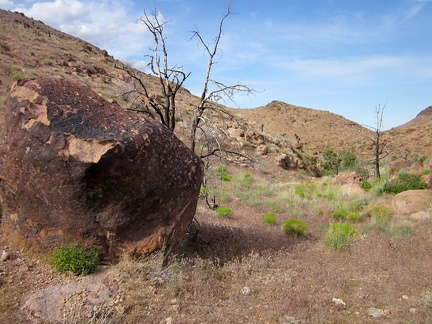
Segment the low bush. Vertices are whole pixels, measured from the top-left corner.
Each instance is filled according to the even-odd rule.
[[[232,176],[228,174],[227,167],[225,166],[219,166],[217,170],[220,176],[220,179],[224,181],[231,181],[232,177]]]
[[[355,236],[357,232],[355,228],[351,225],[347,223],[335,223],[330,225],[326,236],[324,242],[325,245],[337,251],[342,251],[349,247],[350,244]]]
[[[343,205],[340,205],[338,209],[332,213],[332,217],[337,220],[342,220],[346,219],[349,212]]]
[[[245,187],[249,187],[252,184],[253,180],[253,179],[250,173],[245,173],[243,177],[240,180],[240,182],[241,186]]]
[[[397,178],[389,181],[385,183],[383,190],[384,192],[392,194],[396,194],[400,193],[404,191],[411,190],[423,189],[427,188],[427,184],[422,180],[420,175],[415,175],[403,172],[399,174]]]
[[[282,230],[283,230],[285,234],[290,235],[303,236],[307,234],[308,229],[308,225],[303,221],[298,219],[292,218],[285,220],[282,224]]]
[[[355,211],[353,212],[349,212],[346,217],[350,222],[358,222],[361,218],[361,214],[359,212]]]
[[[276,221],[276,217],[274,213],[268,212],[263,215],[264,224],[265,223],[271,225],[275,225],[277,220]]]
[[[379,205],[370,206],[367,211],[368,216],[370,216],[372,225],[377,224],[382,224],[387,223],[392,219],[393,213],[392,209],[386,205],[384,204],[377,204]]]
[[[216,209],[217,217],[220,219],[226,218],[230,218],[232,215],[232,209],[228,207],[220,206]]]
[[[91,273],[96,271],[98,267],[99,261],[99,250],[95,247],[86,247],[78,245],[68,244],[63,244],[52,251],[46,260],[48,264],[52,265],[55,269],[61,273],[69,271],[77,275],[83,275]]]

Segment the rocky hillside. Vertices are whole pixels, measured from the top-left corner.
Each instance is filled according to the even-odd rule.
[[[432,155],[432,106],[429,107],[420,112],[414,119],[398,127],[392,129],[387,132],[388,136],[391,140],[390,147],[393,152],[400,156],[407,156],[420,157],[423,155]]]
[[[126,72],[120,68],[122,64],[102,49],[80,39],[51,28],[40,21],[33,20],[20,13],[0,10],[0,107],[4,104],[8,92],[13,82],[25,78],[32,78],[47,74],[68,76],[85,83],[106,99],[115,101],[125,108],[132,106],[131,98],[126,93],[134,88],[133,82]],[[246,125],[256,134],[269,136],[271,141],[290,143],[295,147],[301,147],[304,151],[312,154],[329,149],[367,154],[371,151],[369,139],[374,136],[372,131],[339,115],[324,111],[290,105],[282,102],[274,101],[263,107],[252,109],[231,109],[233,113],[245,121]],[[405,155],[409,152],[414,155],[432,154],[432,123],[429,108],[412,121],[390,131],[386,135],[390,143],[391,155]],[[198,99],[184,88],[177,96],[178,101],[177,105],[180,119],[187,120],[191,108]],[[177,134],[182,140],[187,140],[189,128],[185,123],[178,123]],[[157,83],[153,77],[141,73],[142,78],[147,82],[151,92],[157,93]],[[4,124],[2,112],[0,109],[0,134],[3,133]]]
[[[341,116],[325,111],[295,106],[278,101],[274,101],[265,106],[253,109],[235,109],[236,113],[246,119],[256,123],[266,131],[278,134],[295,144],[303,144],[303,149],[309,152],[322,152],[330,148],[336,150],[343,151],[368,152],[368,138],[374,137],[372,131],[360,125]]]

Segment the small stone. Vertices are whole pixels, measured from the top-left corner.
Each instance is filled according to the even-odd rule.
[[[301,324],[301,321],[296,319],[297,318],[290,316],[286,315],[279,317],[279,323],[282,324]]]
[[[372,307],[371,307],[369,308],[368,309],[368,314],[373,317],[376,318],[384,316],[385,314],[384,310]]]
[[[332,301],[333,302],[337,305],[340,306],[346,306],[346,303],[341,299],[333,298]]]
[[[7,251],[3,250],[0,256],[0,261],[3,262],[7,260],[8,258],[9,260],[10,255]]]
[[[406,299],[406,300],[410,298],[406,295],[404,295],[403,294],[402,299]]]
[[[250,295],[251,291],[252,290],[248,287],[247,286],[243,287],[240,291],[243,295]]]
[[[414,308],[410,308],[409,312],[412,314],[417,314],[419,312],[418,309]]]

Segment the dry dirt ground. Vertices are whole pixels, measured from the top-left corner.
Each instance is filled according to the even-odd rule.
[[[194,225],[184,243],[164,262],[164,254],[158,253],[141,260],[122,259],[118,264],[103,264],[97,273],[84,277],[57,273],[42,261],[42,256],[20,247],[20,243],[0,235],[0,323],[49,323],[53,322],[76,323],[373,323],[427,323],[432,321],[432,220],[419,221],[407,220],[412,231],[407,235],[401,232],[367,231],[369,220],[365,219],[354,225],[360,233],[347,251],[337,252],[326,247],[323,242],[330,219],[330,205],[321,204],[323,211],[314,213],[310,205],[317,205],[321,200],[300,201],[307,212],[300,217],[309,225],[308,235],[302,238],[285,235],[280,228],[281,221],[295,211],[283,208],[277,214],[278,223],[275,227],[263,223],[262,216],[268,209],[266,202],[270,194],[261,188],[260,202],[252,202],[236,197],[234,188],[244,170],[234,172],[232,181],[220,184],[233,198],[222,197],[220,203],[233,209],[232,218],[218,219],[215,212],[207,209],[201,200]],[[325,180],[296,175],[291,175],[282,180],[298,183],[319,183]],[[342,196],[350,201],[363,195],[357,190],[343,189]],[[273,186],[268,182],[260,182],[258,174],[252,173],[257,183]],[[376,203],[375,198],[367,197],[369,203]],[[280,181],[273,178],[272,183]],[[389,197],[379,200],[385,202]]]

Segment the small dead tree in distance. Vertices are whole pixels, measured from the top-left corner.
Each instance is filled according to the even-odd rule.
[[[376,120],[375,126],[366,126],[370,129],[374,131],[374,137],[368,138],[371,142],[374,156],[373,161],[374,163],[375,175],[376,179],[381,177],[380,170],[380,164],[381,160],[388,156],[388,152],[385,149],[388,143],[388,141],[382,138],[383,115],[384,109],[385,111],[386,104],[383,105],[379,104],[375,107],[374,113]]]

